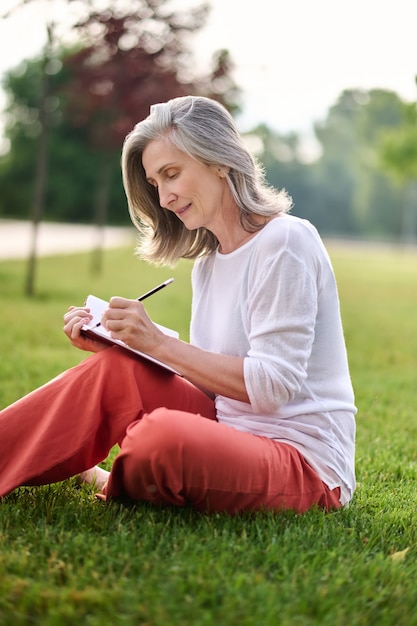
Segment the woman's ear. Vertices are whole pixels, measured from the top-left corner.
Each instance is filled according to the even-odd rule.
[[[220,178],[226,178],[230,170],[231,169],[227,166],[217,166],[216,170]]]

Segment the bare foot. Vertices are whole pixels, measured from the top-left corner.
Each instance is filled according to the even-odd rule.
[[[84,482],[93,486],[98,489],[102,489],[107,482],[109,476],[109,472],[103,469],[98,466],[96,466],[81,473],[79,477],[80,482]]]

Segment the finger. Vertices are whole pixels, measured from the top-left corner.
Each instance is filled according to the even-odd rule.
[[[86,317],[91,318],[90,311],[91,310],[87,308],[75,307],[70,307],[70,308],[67,313],[65,313],[63,317],[64,321],[64,322],[68,322],[76,317]]]
[[[84,315],[78,315],[65,320],[64,327],[64,331],[67,336],[72,338],[79,335],[82,327],[92,319],[91,315],[86,314]]]
[[[116,296],[114,296],[110,298],[109,304],[109,308],[114,309],[125,309],[129,307],[133,301],[130,299],[125,298]]]
[[[71,338],[75,338],[80,336],[81,329],[84,325],[85,321],[83,319],[75,321],[71,328]]]
[[[90,310],[88,307],[84,306],[71,306],[67,309],[67,313],[65,314],[73,313],[77,311],[89,312]]]
[[[124,319],[120,320],[116,320],[112,319],[106,321],[106,330],[113,335],[115,334],[119,335],[120,333],[124,334],[128,334],[137,331],[136,326],[132,323]]]
[[[130,301],[130,306],[123,308],[108,308],[103,314],[101,319],[101,323],[105,326],[111,321],[118,321],[123,322],[124,325],[137,323],[142,317],[142,312],[139,307],[135,306],[141,304],[134,301]]]

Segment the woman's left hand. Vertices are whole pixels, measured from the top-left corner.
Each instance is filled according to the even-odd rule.
[[[109,331],[112,337],[122,341],[132,348],[145,352],[151,355],[156,348],[163,342],[166,335],[161,331],[157,327],[148,316],[143,305],[140,301],[128,299],[120,297],[112,297],[109,302],[109,306],[102,316],[101,323],[107,331]]]

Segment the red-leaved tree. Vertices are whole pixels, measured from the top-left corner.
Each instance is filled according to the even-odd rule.
[[[203,26],[207,13],[207,6],[203,5],[191,11],[181,12],[167,12],[165,0],[137,0],[130,3],[128,12],[105,11],[100,13],[94,12],[76,26],[84,45],[65,58],[64,62],[71,78],[65,87],[65,97],[73,125],[86,128],[90,147],[96,148],[99,156],[95,220],[101,234],[102,226],[106,223],[109,192],[110,170],[115,151],[119,152],[124,138],[136,123],[148,115],[151,104],[186,94],[197,93],[216,98],[230,108],[236,108],[235,101],[238,91],[231,77],[231,63],[227,51],[219,51],[214,57],[214,66],[208,74],[198,76],[196,71],[192,69],[192,58],[185,43],[186,37]],[[97,272],[101,267],[101,238],[100,234],[93,264]]]

